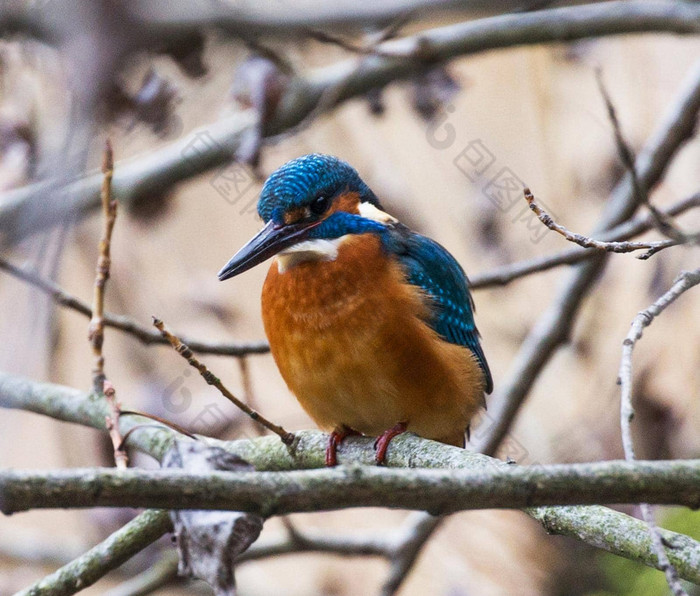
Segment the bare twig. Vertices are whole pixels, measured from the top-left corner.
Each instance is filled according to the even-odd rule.
[[[92,315],[89,325],[88,337],[91,342],[95,362],[93,370],[93,389],[99,395],[102,391],[105,380],[104,365],[104,358],[102,352],[104,337],[104,298],[106,283],[109,278],[110,270],[110,256],[111,238],[117,212],[117,201],[112,198],[113,154],[110,142],[106,140],[102,166],[103,178],[101,193],[101,200],[103,212],[103,233],[100,241],[94,288]]]
[[[630,460],[634,458],[634,448],[629,424],[633,416],[632,397],[632,355],[635,344],[642,337],[643,331],[660,313],[686,291],[700,282],[700,269],[683,272],[675,281],[670,289],[647,309],[642,311],[635,317],[628,334],[623,343],[622,356],[619,373],[619,382],[621,386],[621,416],[623,445],[626,456]]]
[[[590,292],[606,263],[606,253],[601,253],[575,266],[549,308],[537,322],[523,344],[508,374],[491,400],[489,407],[492,423],[484,433],[484,439],[479,442],[478,448],[486,453],[494,453],[507,433],[530,389],[542,370],[556,350],[568,337],[576,318],[576,314],[585,296]],[[681,145],[694,134],[698,112],[700,108],[700,60],[691,69],[677,97],[638,157],[636,166],[640,181],[647,189],[652,189],[660,179]],[[637,196],[627,177],[615,188],[594,233],[598,234],[621,224],[630,218],[638,207]]]
[[[91,318],[92,314],[92,308],[85,302],[64,290],[57,284],[40,276],[37,272],[14,265],[0,257],[0,268],[15,277],[30,284],[49,295],[56,303]],[[183,338],[183,342],[187,344],[194,352],[226,356],[240,357],[252,354],[265,354],[269,352],[269,345],[265,342],[259,342],[247,344],[235,343],[217,343]],[[170,343],[158,331],[142,325],[133,319],[124,315],[113,314],[106,311],[103,314],[104,325],[128,333],[146,345],[160,344],[165,346]]]
[[[93,391],[106,399],[110,411],[105,417],[105,425],[108,431],[113,445],[115,462],[118,469],[126,469],[128,465],[128,457],[124,447],[119,427],[120,407],[117,401],[114,386],[107,380],[104,370],[104,358],[102,349],[104,341],[104,304],[106,283],[110,276],[111,254],[111,239],[116,219],[118,202],[112,197],[112,182],[114,167],[113,153],[110,141],[106,140],[102,166],[103,178],[101,197],[103,213],[103,231],[99,246],[99,252],[96,269],[92,313],[89,325],[88,337],[91,344],[94,358],[93,377]]]
[[[121,434],[119,427],[119,419],[121,415],[120,405],[116,399],[116,393],[112,384],[106,379],[103,385],[103,393],[107,401],[109,408],[109,413],[105,418],[105,423],[113,445],[115,462],[118,469],[126,469],[128,466],[128,456],[125,450],[125,439]]]
[[[536,203],[535,198],[529,188],[524,188],[524,196],[531,210],[536,214],[538,218],[546,227],[562,236],[567,240],[584,248],[594,249],[608,252],[623,253],[627,253],[639,250],[654,250],[654,254],[665,248],[679,244],[683,241],[674,239],[650,242],[612,241],[602,241],[593,239],[578,233],[573,232],[569,230],[564,226],[558,223]],[[648,252],[647,255],[651,256]]]
[[[168,330],[160,319],[153,317],[153,324],[169,342],[176,351],[192,366],[200,373],[207,383],[216,387],[224,397],[225,397],[252,419],[279,436],[282,441],[287,445],[291,445],[294,440],[294,434],[287,431],[282,427],[273,423],[243,402],[237,398],[223,385],[221,381],[208,370],[206,366],[198,361],[188,346]]]
[[[398,16],[391,24],[380,31],[372,35],[364,42],[360,44],[355,43],[340,35],[327,31],[316,29],[310,29],[308,33],[313,38],[323,43],[327,43],[335,45],[350,52],[362,55],[372,55],[393,58],[402,58],[406,59],[416,57],[415,54],[409,55],[402,53],[395,53],[382,49],[379,44],[396,36],[399,30],[414,16],[414,12],[410,11],[406,11]]]
[[[184,435],[193,440],[198,440],[196,435],[193,434],[183,427],[177,424],[155,415],[138,411],[128,410],[121,410],[121,415],[132,415],[146,418],[152,420],[168,427],[176,432]],[[129,436],[124,435],[121,447],[123,448]],[[134,429],[132,428],[129,433]]]
[[[622,354],[619,373],[619,382],[621,386],[621,412],[620,421],[623,447],[626,461],[635,461],[634,445],[631,432],[631,423],[634,413],[632,401],[632,355],[636,343],[642,336],[644,328],[650,325],[654,319],[687,290],[700,283],[700,268],[694,271],[685,271],[675,280],[671,288],[648,308],[638,313],[632,323],[630,330],[623,343]],[[688,596],[680,583],[677,570],[669,560],[659,529],[656,524],[652,510],[648,503],[642,503],[641,508],[643,517],[648,525],[655,551],[658,557],[660,569],[664,571],[669,585],[675,596]]]
[[[238,564],[275,556],[307,552],[312,552],[334,554],[345,556],[375,556],[388,557],[391,546],[391,537],[378,536],[374,533],[352,534],[343,536],[339,536],[326,532],[302,531],[293,526],[293,532],[285,532],[281,535],[270,538],[263,537],[237,559]]]
[[[40,594],[50,594],[54,596],[67,596],[81,591],[96,582],[110,571],[120,566],[172,528],[168,511],[151,511],[144,512],[96,546],[55,572],[17,594],[16,596],[34,596]]]
[[[594,256],[595,252],[573,248],[552,255],[524,260],[480,274],[470,275],[470,288],[475,289],[505,285],[513,281],[531,274],[548,270],[561,265],[571,265],[588,259]],[[601,233],[600,237],[603,242],[615,241],[620,242],[645,232],[654,226],[650,214],[646,213]],[[700,206],[700,192],[693,195],[674,204],[665,210],[665,214],[674,216]]]

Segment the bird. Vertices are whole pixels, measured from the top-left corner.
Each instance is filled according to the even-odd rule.
[[[228,261],[218,274],[219,281],[227,280],[273,257],[261,294],[262,318],[272,355],[285,383],[320,429],[330,432],[325,454],[326,466],[338,465],[337,450],[348,435],[377,436],[374,444],[376,464],[384,464],[392,438],[406,431],[450,445],[464,447],[470,421],[494,386],[474,318],[474,306],[466,274],[454,257],[439,243],[410,229],[384,210],[378,198],[350,164],[334,156],[315,153],[291,160],[272,173],[263,185],[256,208],[265,226]]]

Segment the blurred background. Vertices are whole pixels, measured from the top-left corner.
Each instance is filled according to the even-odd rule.
[[[289,159],[311,152],[332,153],[352,163],[392,215],[447,247],[474,278],[506,264],[572,247],[532,219],[524,201],[505,206],[494,203],[488,186],[505,175],[526,183],[554,218],[576,232],[590,233],[623,170],[594,71],[599,67],[631,147],[638,151],[658,124],[700,52],[699,39],[655,33],[497,50],[457,59],[418,78],[389,85],[382,92],[355,98],[283,135],[244,156],[249,163],[211,171],[149,193],[121,208],[114,233],[106,307],[148,325],[155,314],[180,334],[212,341],[264,341],[259,300],[266,267],[259,267],[225,284],[218,283],[215,273],[261,225],[254,208],[263,178]],[[250,60],[261,48],[206,26],[198,45],[191,40],[165,52],[129,52],[113,78],[105,79],[84,36],[59,46],[23,34],[4,36],[0,48],[0,211],[16,189],[38,180],[69,178],[99,166],[106,137],[113,142],[117,172],[200,129],[199,142],[208,143],[219,121],[256,102],[250,80],[263,72]],[[523,464],[604,460],[621,457],[617,376],[622,341],[635,314],[665,292],[680,270],[697,267],[699,248],[678,247],[642,262],[631,255],[614,255],[580,310],[569,342],[558,351],[536,381],[501,453]],[[600,594],[666,594],[662,574],[599,552],[569,539],[547,536],[538,524],[518,512],[479,511],[456,514],[434,535],[399,593],[403,595]],[[700,456],[700,310],[697,295],[689,292],[646,332],[634,355],[636,413],[634,431],[639,458],[688,458]],[[257,431],[167,347],[146,347],[121,331],[106,329],[106,371],[124,407],[157,414],[193,430],[229,439],[255,435]],[[57,307],[45,295],[2,272],[0,278],[0,369],[89,391],[92,363],[85,316]],[[0,594],[11,594],[115,531],[131,512],[99,511],[35,511],[0,519]],[[241,595],[376,594],[386,575],[385,561],[305,553],[245,564],[236,573]],[[551,302],[567,271],[565,266],[474,292],[478,324],[496,385],[506,375],[524,338]],[[0,419],[0,466],[34,468],[112,465],[111,447],[103,434],[25,412],[3,410]],[[90,302],[101,222],[96,211],[84,216],[76,211],[71,220],[3,245],[3,256],[13,263],[34,266],[70,292]],[[314,427],[281,380],[270,355],[251,355],[244,360],[205,355],[201,358],[237,394],[253,400],[264,414],[291,430]],[[268,48],[303,75],[356,56],[335,44],[292,35],[270,38]],[[300,528],[318,528],[330,534],[395,528],[407,514],[398,511],[360,510],[292,516]],[[700,142],[695,138],[685,145],[652,195],[655,205],[668,206],[700,189]],[[101,595],[158,560],[163,541],[84,593]],[[468,12],[450,12],[405,23],[401,35],[478,16]],[[700,538],[700,516],[673,511],[659,520]],[[103,32],[118,15],[92,10],[84,30]],[[199,583],[164,586],[157,594],[208,593]],[[698,229],[698,210],[677,219],[685,229]],[[264,532],[280,531],[280,520],[269,521]],[[46,0],[40,10],[57,10]]]

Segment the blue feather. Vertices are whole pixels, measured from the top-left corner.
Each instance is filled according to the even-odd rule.
[[[408,282],[424,291],[432,299],[434,306],[432,319],[428,322],[437,333],[449,342],[469,348],[475,356],[485,375],[487,393],[491,393],[493,386],[492,377],[479,340],[480,336],[474,321],[474,304],[469,291],[467,277],[461,266],[447,250],[436,242],[399,225],[391,229],[384,243],[385,248],[396,256],[406,271]]]
[[[334,196],[346,190],[356,191],[362,200],[378,205],[377,198],[360,177],[356,170],[346,162],[333,156],[320,154],[309,154],[286,163],[270,175],[263,186],[257,208],[261,218],[266,222],[272,219],[282,224],[284,212],[289,209],[306,205],[318,195]]]

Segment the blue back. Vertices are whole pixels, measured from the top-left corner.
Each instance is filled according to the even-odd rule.
[[[449,342],[469,348],[476,357],[485,375],[485,389],[488,394],[493,390],[492,377],[479,340],[479,334],[474,321],[474,305],[468,287],[468,281],[465,273],[460,265],[446,249],[431,239],[416,233],[403,226],[397,226],[385,243],[386,248],[396,256],[405,269],[409,283],[420,288],[432,298],[434,305],[433,318],[428,322],[436,332]]]

